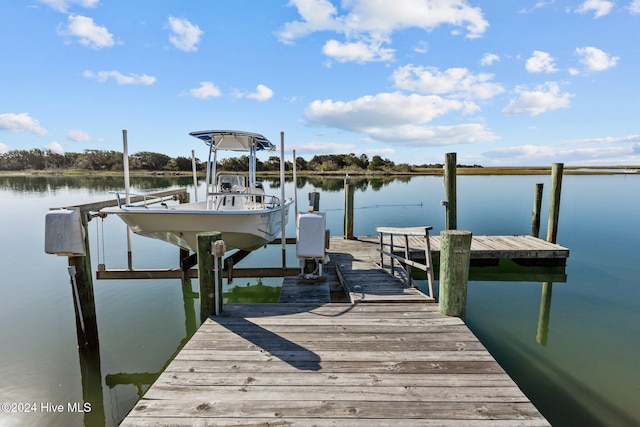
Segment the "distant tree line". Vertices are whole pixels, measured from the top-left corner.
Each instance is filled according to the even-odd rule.
[[[121,152],[104,150],[85,150],[81,153],[70,152],[61,154],[48,150],[32,149],[30,150],[13,150],[0,154],[0,170],[11,171],[38,170],[49,170],[53,171],[71,169],[94,171],[123,171],[123,156]],[[297,170],[325,172],[340,171],[370,171],[411,172],[418,168],[442,168],[442,164],[413,166],[405,163],[399,164],[375,154],[371,159],[365,154],[358,156],[351,154],[316,155],[308,161],[301,157],[295,158]],[[192,171],[192,162],[190,158],[180,156],[173,158],[164,154],[144,151],[129,156],[129,170],[156,171]],[[218,169],[230,171],[248,171],[249,157],[245,155],[218,161]],[[257,171],[277,171],[281,168],[279,156],[271,156],[265,161],[257,160]],[[206,170],[206,163],[196,159],[197,170]],[[293,166],[291,161],[285,161],[285,170],[292,170]]]

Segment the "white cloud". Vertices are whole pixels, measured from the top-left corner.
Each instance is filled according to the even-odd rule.
[[[54,141],[44,147],[47,150],[49,150],[53,152],[53,153],[62,154],[64,153],[64,150],[61,144],[55,141]]]
[[[292,43],[297,39],[318,31],[331,31],[345,35],[345,42],[333,40],[324,45],[324,54],[334,54],[336,58],[343,61],[352,60],[359,62],[365,62],[369,60],[382,61],[393,60],[393,49],[383,48],[381,44],[390,44],[392,32],[412,28],[420,28],[426,31],[430,31],[442,25],[466,28],[468,38],[476,38],[482,36],[490,24],[484,19],[481,8],[470,6],[466,0],[450,0],[434,2],[427,1],[405,0],[398,2],[371,0],[351,0],[342,2],[341,6],[345,13],[339,14],[338,9],[328,0],[291,0],[289,4],[297,8],[301,20],[286,23],[278,33],[279,40],[284,43]]]
[[[439,116],[454,110],[461,110],[465,108],[465,103],[455,100],[448,100],[439,96],[431,95],[425,96],[416,94],[406,95],[399,92],[383,93],[372,96],[364,96],[355,100],[346,102],[327,100],[317,100],[312,102],[305,111],[305,116],[310,123],[321,126],[328,126],[350,131],[366,133],[369,129],[389,126],[393,127],[416,123],[428,122]]]
[[[640,14],[640,0],[632,0],[628,7],[630,13],[635,14]]]
[[[189,90],[189,94],[194,97],[202,99],[205,99],[213,97],[217,97],[221,96],[221,92],[218,87],[216,87],[213,83],[208,81],[203,81],[205,82],[200,82],[200,86],[198,88],[194,88]]]
[[[307,154],[315,154],[319,153],[326,154],[342,154],[350,152],[353,152],[356,147],[355,144],[318,141],[315,141],[307,143],[299,144],[290,147],[296,150],[296,155]]]
[[[68,20],[68,24],[66,28],[60,27],[58,29],[58,33],[65,36],[77,37],[81,45],[95,49],[101,49],[107,47],[112,47],[114,43],[113,35],[103,26],[96,25],[92,18],[78,15],[69,15]]]
[[[419,41],[416,45],[413,50],[418,53],[422,54],[426,54],[429,50],[429,45],[427,42],[423,41]]]
[[[392,148],[369,148],[364,150],[363,149],[364,155],[365,154],[370,158],[376,155],[385,158],[389,157],[396,153],[396,150]]]
[[[317,31],[333,30],[339,32],[341,25],[334,17],[337,13],[337,10],[329,0],[291,0],[288,5],[296,7],[303,21],[294,21],[285,24],[283,29],[278,34],[280,41],[284,43],[291,43],[296,39]]]
[[[156,78],[147,74],[139,75],[135,74],[125,75],[117,71],[114,70],[110,71],[100,71],[96,73],[89,71],[84,71],[83,77],[93,79],[99,82],[105,82],[111,78],[115,80],[117,84],[124,85],[136,84],[147,85],[151,85],[156,82]]]
[[[256,91],[252,93],[247,93],[239,91],[236,91],[233,96],[237,98],[245,98],[254,99],[260,101],[265,101],[269,99],[273,96],[273,91],[268,87],[262,84],[256,86]]]
[[[640,134],[634,134],[621,137],[612,137],[590,138],[585,138],[569,140],[563,142],[563,144],[572,145],[599,144],[609,144],[632,143],[640,143]]]
[[[471,123],[451,126],[422,126],[410,125],[393,128],[379,128],[370,130],[369,133],[374,139],[392,144],[407,146],[441,146],[461,144],[469,144],[483,142],[490,142],[499,139],[494,133],[483,124]]]
[[[382,42],[373,42],[359,41],[342,43],[332,39],[325,44],[322,49],[324,54],[340,62],[354,62],[358,63],[375,62],[385,62],[393,60],[395,50],[382,47]]]
[[[268,87],[262,84],[258,84],[256,88],[256,92],[248,94],[247,97],[248,98],[254,99],[260,101],[265,101],[269,99],[273,96],[273,91]]]
[[[39,2],[56,10],[60,12],[66,13],[69,8],[73,5],[77,5],[81,7],[88,8],[94,8],[99,4],[99,0],[38,0]]]
[[[42,127],[40,125],[38,121],[30,117],[28,113],[22,113],[18,114],[12,113],[0,114],[0,129],[8,132],[15,133],[21,132],[34,134],[40,136],[44,136],[48,135],[48,131]]]
[[[410,64],[399,68],[394,71],[391,78],[394,83],[394,87],[405,90],[416,91],[426,94],[449,94],[454,98],[477,99],[488,99],[505,91],[503,87],[491,81],[495,75],[487,73],[472,74],[467,68],[452,68],[442,71],[434,67],[415,66]]]
[[[616,65],[620,57],[613,57],[607,53],[595,47],[587,46],[588,47],[578,48],[574,51],[580,58],[580,62],[586,66],[589,71],[603,71]]]
[[[200,42],[201,38],[204,33],[198,26],[193,24],[186,19],[171,16],[168,18],[169,22],[169,26],[172,33],[169,37],[170,42],[178,49],[188,52],[196,51],[198,43]]]
[[[94,140],[94,138],[88,133],[87,132],[75,129],[74,129],[67,131],[66,137],[71,140],[77,142],[89,142]]]
[[[592,12],[594,12],[594,18],[599,18],[608,15],[615,4],[611,1],[605,0],[586,0],[581,6],[576,9],[576,13],[585,14]]]
[[[553,73],[557,71],[554,64],[554,58],[551,57],[549,53],[535,50],[533,54],[526,62],[525,67],[528,72],[533,73]]]
[[[481,66],[489,66],[493,64],[495,62],[500,61],[500,57],[498,55],[491,53],[486,53],[483,57],[480,62]]]
[[[548,111],[569,107],[573,95],[566,92],[562,93],[559,85],[555,82],[546,82],[545,84],[537,86],[535,90],[530,91],[523,87],[519,87],[515,90],[518,92],[518,98],[511,100],[508,106],[502,110],[503,114],[527,114],[535,116]]]
[[[0,143],[0,154],[3,154],[9,151],[10,150],[9,146],[3,143]]]
[[[608,164],[633,164],[640,161],[640,134],[634,134],[620,137],[600,137],[573,139],[556,142],[550,145],[527,145],[498,148],[483,153],[484,159],[480,159],[481,164],[492,163],[513,165],[520,164],[549,164],[555,162],[562,162],[582,165],[593,164],[601,165]]]
[[[516,165],[521,164],[533,165],[538,164],[549,164],[557,162],[578,164],[580,165],[595,164],[599,165],[606,164],[623,164],[630,161],[637,161],[638,157],[638,153],[633,146],[604,147],[572,148],[567,149],[560,144],[550,146],[528,145],[512,147],[501,148],[484,152],[483,155],[489,162],[496,161],[502,164]]]
[[[417,94],[405,95],[399,92],[394,92],[361,97],[355,100],[346,102],[327,100],[316,100],[307,107],[304,115],[310,124],[337,128],[345,131],[363,133],[372,139],[398,145],[441,145],[495,140],[497,137],[483,125],[475,124],[466,124],[454,126],[424,126],[437,117],[453,111],[466,112],[469,108],[468,103],[456,100],[450,100],[434,95],[421,95]]]

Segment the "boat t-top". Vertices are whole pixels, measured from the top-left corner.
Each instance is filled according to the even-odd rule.
[[[262,183],[256,180],[256,153],[264,150],[273,151],[277,148],[266,138],[259,134],[240,131],[224,130],[191,131],[190,134],[206,143],[210,148],[205,180],[205,200],[191,203],[173,204],[151,204],[146,201],[135,204],[123,204],[120,200],[117,207],[103,208],[101,213],[118,215],[130,228],[136,234],[162,240],[195,252],[197,248],[197,233],[209,231],[220,231],[227,250],[238,249],[249,251],[257,249],[274,240],[281,232],[283,225],[287,223],[289,206],[294,202],[289,198],[285,199],[270,195],[266,195]],[[224,150],[247,153],[249,158],[248,174],[224,172],[217,173],[216,168],[218,150]]]

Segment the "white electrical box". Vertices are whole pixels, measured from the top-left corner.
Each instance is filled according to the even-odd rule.
[[[45,253],[54,254],[64,256],[85,256],[86,254],[84,229],[78,207],[51,210],[45,214]]]
[[[297,236],[296,253],[298,258],[307,258],[320,259],[324,258],[325,251],[326,212],[302,212],[298,214],[297,223]]]

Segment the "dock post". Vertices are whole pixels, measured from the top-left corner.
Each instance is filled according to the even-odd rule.
[[[200,311],[200,318],[202,323],[207,320],[209,316],[219,314],[222,309],[222,274],[221,257],[214,255],[214,246],[217,241],[221,240],[221,232],[203,232],[197,234],[197,250],[198,268]]]
[[[535,190],[533,211],[532,214],[532,229],[531,236],[538,238],[539,236],[541,221],[540,215],[542,202],[543,192],[543,183],[536,183]]]
[[[441,235],[439,286],[439,309],[440,313],[450,316],[455,316],[464,319],[466,306],[467,286],[469,273],[470,257],[470,251],[472,236],[471,231],[457,230],[441,231]]]
[[[83,350],[91,350],[98,349],[99,344],[97,323],[95,307],[95,302],[89,246],[88,222],[84,213],[81,218],[85,241],[86,254],[83,256],[72,256],[68,257],[69,272],[72,276],[73,297],[75,304],[77,337],[79,348]]]
[[[559,214],[560,207],[561,191],[563,172],[563,163],[553,163],[552,168],[551,195],[550,199],[549,214],[546,240],[552,243],[556,243],[557,237]]]
[[[181,282],[183,286],[188,282],[191,283],[187,277],[187,269],[182,268],[184,263],[185,259],[189,257],[190,253],[189,249],[184,249],[180,246],[179,253],[179,264],[181,267],[182,273]],[[180,204],[189,203],[190,199],[189,193],[187,191],[179,201]],[[197,202],[197,188],[194,187],[194,191]],[[193,151],[192,154],[193,156]]]
[[[354,206],[354,189],[350,182],[349,176],[347,175],[344,182],[345,201],[344,212],[344,238],[350,240],[354,240],[353,228]]]
[[[446,209],[446,230],[453,230],[457,229],[457,206],[456,183],[457,177],[456,168],[457,162],[456,157],[456,153],[447,153],[445,156],[444,175],[445,195],[446,200],[443,203]]]

